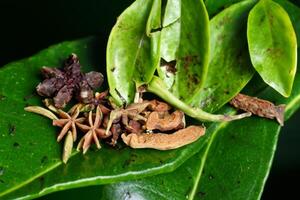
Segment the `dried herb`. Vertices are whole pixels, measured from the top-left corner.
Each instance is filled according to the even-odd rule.
[[[280,105],[276,106],[272,103],[269,101],[264,100],[256,97],[252,97],[247,95],[241,94],[237,94],[230,102],[230,104],[239,109],[250,112],[261,117],[272,119],[276,118],[276,119],[281,126],[283,126],[284,122],[284,113],[285,105]]]
[[[107,135],[105,129],[100,128],[100,126],[102,122],[103,116],[99,106],[97,106],[94,121],[92,111],[89,112],[88,121],[88,125],[78,123],[77,125],[85,134],[80,141],[77,147],[77,150],[83,149],[83,153],[85,154],[91,145],[93,140],[96,145],[99,150],[101,148],[100,143],[98,138],[102,139],[107,138],[110,136],[111,136],[111,132],[109,131]]]
[[[24,110],[28,112],[31,112],[39,114],[44,116],[52,120],[56,120],[58,119],[56,115],[55,115],[50,111],[44,108],[37,106],[27,106],[29,107],[25,107]]]
[[[66,135],[66,134],[71,128],[72,132],[73,140],[76,141],[77,137],[77,133],[76,126],[78,126],[78,124],[83,122],[86,119],[83,117],[78,118],[80,112],[79,109],[80,109],[78,105],[75,110],[71,115],[71,116],[67,113],[61,110],[58,111],[58,115],[62,118],[61,119],[53,120],[53,125],[56,126],[62,127],[62,129],[57,138],[57,141],[60,142],[62,138]]]
[[[73,135],[71,131],[68,131],[67,135],[64,142],[64,146],[63,150],[62,161],[66,164],[72,153],[73,145],[73,140],[74,140],[72,135]]]
[[[149,133],[151,134],[146,133],[140,134],[132,133],[128,135],[124,134],[121,135],[122,139],[123,139],[124,143],[133,148],[151,148],[160,150],[164,150],[175,149],[186,145],[191,143],[195,141],[200,137],[204,135],[205,131],[205,128],[200,126],[190,126],[186,128],[179,130],[172,134],[156,133]]]
[[[93,89],[100,87],[103,82],[103,76],[101,73],[97,72],[82,73],[80,70],[80,65],[78,57],[73,53],[65,62],[63,69],[53,68],[47,67],[43,67],[41,71],[45,79],[45,80],[38,85],[36,89],[38,94],[45,97],[53,97],[55,107],[60,108],[64,108],[71,99],[76,96],[78,101],[84,103],[88,103],[92,102],[94,98]]]
[[[152,112],[149,116],[147,120],[146,125],[147,130],[158,130],[163,131],[176,130],[184,128],[185,125],[184,114],[183,112],[176,110],[178,111],[175,111],[171,114],[168,113],[170,112]]]

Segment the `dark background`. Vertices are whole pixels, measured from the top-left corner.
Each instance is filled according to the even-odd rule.
[[[71,40],[90,35],[98,35],[103,41],[102,52],[105,52],[105,46],[109,33],[119,14],[129,5],[132,0],[63,0],[47,0],[35,1],[29,0],[25,1],[21,0],[9,0],[11,1],[0,0],[0,67],[12,61],[27,57],[53,44],[67,40]],[[280,197],[299,197],[298,189],[295,183],[300,177],[300,130],[299,126],[300,118],[299,110],[284,126],[280,135],[279,142],[273,165],[262,199],[272,199]],[[76,190],[72,190],[65,192],[61,192],[53,197],[62,199],[71,193],[73,197],[82,197],[92,193],[96,194],[98,186]],[[98,56],[105,64],[105,54]],[[89,197],[89,199],[100,199],[100,196]],[[300,6],[300,1],[293,2]]]

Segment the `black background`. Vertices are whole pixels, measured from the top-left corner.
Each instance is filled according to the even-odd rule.
[[[75,39],[90,35],[98,35],[103,41],[102,51],[104,55],[99,55],[99,59],[105,64],[105,46],[109,33],[119,14],[129,5],[132,0],[71,0],[45,0],[35,1],[29,0],[25,1],[21,0],[9,0],[11,1],[0,0],[0,67],[12,61],[20,59],[31,55],[51,45],[62,41]],[[262,199],[272,199],[280,197],[284,198],[291,197],[298,197],[296,181],[300,179],[300,130],[299,126],[300,118],[299,110],[285,125],[280,135],[279,142],[269,179],[268,179]],[[54,199],[73,196],[73,198],[86,196],[90,193],[97,193],[97,187],[91,187],[82,189],[69,191],[44,197],[42,199]],[[100,196],[87,197],[90,199],[100,199]],[[293,1],[300,6],[299,1]]]

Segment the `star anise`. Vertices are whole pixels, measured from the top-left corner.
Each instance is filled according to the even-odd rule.
[[[78,118],[80,111],[80,106],[77,106],[75,110],[73,111],[71,115],[61,110],[58,110],[58,114],[61,118],[62,119],[54,120],[53,121],[53,125],[56,126],[63,127],[57,138],[58,143],[66,134],[71,128],[72,132],[71,130],[72,133],[73,139],[75,142],[77,138],[77,135],[76,126],[78,126],[78,124],[84,122],[85,120],[85,118],[84,117]]]
[[[101,128],[100,129],[101,122],[102,124],[103,115],[101,111],[100,106],[97,106],[95,116],[93,121],[93,115],[92,111],[89,112],[88,121],[89,126],[84,124],[78,123],[77,125],[85,134],[78,144],[77,149],[78,150],[83,149],[83,154],[85,154],[93,142],[95,143],[97,148],[100,149],[101,147],[100,143],[98,138],[103,139],[108,137],[111,136],[111,132],[110,131],[107,135],[105,132],[105,129]]]

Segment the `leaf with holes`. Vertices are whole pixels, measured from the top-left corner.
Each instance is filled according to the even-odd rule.
[[[206,77],[209,57],[209,24],[208,17],[205,6],[202,0],[195,1],[191,0],[187,0],[183,1],[168,1],[165,10],[165,14],[163,20],[163,25],[161,33],[161,45],[160,49],[162,61],[162,65],[158,69],[158,73],[160,77],[165,83],[168,89],[178,98],[185,102],[188,102],[204,83]]]

